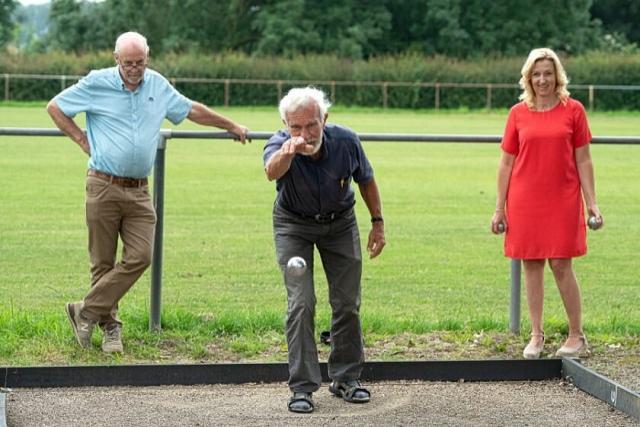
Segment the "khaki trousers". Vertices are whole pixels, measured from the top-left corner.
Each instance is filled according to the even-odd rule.
[[[88,245],[91,269],[91,290],[84,299],[82,315],[91,320],[98,322],[102,328],[122,323],[117,315],[119,301],[143,273],[151,263],[156,216],[149,192],[148,186],[126,187],[92,176],[86,176],[86,218],[88,230]],[[119,236],[123,244],[122,257],[120,262],[116,263]]]

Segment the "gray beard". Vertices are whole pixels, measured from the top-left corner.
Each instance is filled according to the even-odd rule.
[[[322,146],[323,142],[323,134],[321,134],[319,138],[318,142],[314,148],[314,151],[311,153],[299,153],[305,156],[312,156],[318,153]]]

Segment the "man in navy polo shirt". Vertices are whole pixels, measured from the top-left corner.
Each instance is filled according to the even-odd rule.
[[[147,178],[154,164],[162,122],[166,118],[176,125],[187,118],[199,124],[223,128],[236,135],[243,145],[247,139],[248,129],[218,114],[202,104],[184,97],[160,74],[147,68],[149,48],[145,37],[137,33],[127,32],[117,38],[114,55],[117,66],[93,71],[74,85],[66,89],[49,102],[47,110],[58,128],[73,140],[89,157],[86,184],[86,219],[88,230],[91,271],[91,290],[82,302],[68,303],[65,308],[78,343],[85,348],[89,348],[95,323],[104,331],[102,349],[106,352],[123,352],[121,336],[122,323],[117,314],[119,301],[148,267],[151,261],[156,215],[149,193]],[[83,111],[86,115],[86,134],[78,127],[73,118]],[[116,264],[118,236],[123,242],[122,260]]]
[[[276,133],[265,145],[263,157],[268,180],[276,180],[277,195],[273,210],[274,237],[278,262],[283,272],[288,298],[288,309],[286,326],[289,360],[289,386],[292,392],[288,407],[290,411],[308,413],[315,409],[311,394],[320,388],[321,376],[314,334],[315,296],[313,278],[314,246],[318,249],[329,286],[329,300],[332,308],[331,351],[328,362],[329,376],[332,380],[329,391],[349,402],[362,403],[370,401],[370,392],[360,384],[359,379],[364,361],[364,353],[359,311],[360,306],[362,261],[359,233],[354,212],[355,196],[350,181],[355,181],[371,215],[372,228],[369,234],[367,249],[371,258],[379,256],[385,244],[381,200],[372,168],[355,133],[347,128],[326,123],[330,104],[322,91],[311,87],[291,89],[279,104],[280,115],[287,129]],[[286,264],[294,255],[304,258],[308,267],[301,276],[287,273]]]

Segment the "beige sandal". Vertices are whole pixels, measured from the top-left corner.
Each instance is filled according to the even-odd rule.
[[[527,359],[538,359],[543,350],[545,338],[544,333],[537,333],[539,334],[533,333],[530,335],[531,339],[530,341],[523,351],[523,357]],[[541,338],[541,343],[538,345],[534,344],[534,338]]]
[[[556,351],[556,356],[561,357],[575,358],[586,357],[590,355],[590,351],[588,342],[584,333],[579,335],[569,335],[568,339],[571,338],[577,338],[580,340],[580,344],[576,347],[577,346],[569,346],[565,344],[561,348]]]

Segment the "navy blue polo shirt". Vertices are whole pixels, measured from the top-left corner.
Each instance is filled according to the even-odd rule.
[[[323,132],[323,141],[321,149],[321,156],[318,160],[299,154],[294,155],[290,169],[276,181],[277,196],[275,201],[282,207],[298,214],[309,215],[336,213],[344,211],[355,205],[354,191],[350,184],[352,179],[357,183],[365,183],[373,179],[374,173],[356,133],[349,129],[338,125],[325,125]],[[269,139],[264,148],[263,159],[265,166],[268,160],[291,136],[286,130],[280,130]]]

